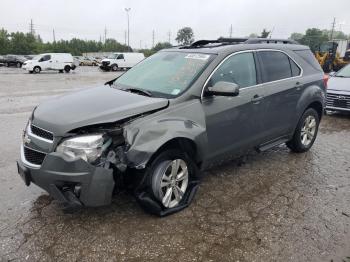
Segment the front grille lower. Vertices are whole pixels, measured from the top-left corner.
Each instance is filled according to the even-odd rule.
[[[334,107],[341,108],[350,109],[350,95],[329,94],[327,94],[327,95],[326,106],[329,107]]]
[[[25,160],[30,163],[36,165],[40,165],[42,164],[44,159],[46,155],[46,154],[29,148],[24,146],[23,148]]]
[[[31,125],[31,132],[35,135],[42,138],[52,141],[54,140],[54,137],[52,133],[36,126],[35,125]]]

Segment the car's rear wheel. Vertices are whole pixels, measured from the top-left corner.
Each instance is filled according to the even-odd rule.
[[[38,66],[37,66],[33,68],[33,72],[36,73],[36,74],[41,72],[41,68]]]
[[[312,108],[308,108],[304,113],[299,121],[296,129],[292,139],[288,143],[287,141],[287,146],[293,151],[299,153],[305,152],[309,150],[312,146],[317,136],[319,124],[319,116],[316,110]]]

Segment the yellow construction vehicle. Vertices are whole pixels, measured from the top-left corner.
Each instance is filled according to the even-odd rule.
[[[346,65],[350,63],[350,53],[349,44],[347,40],[334,40],[321,44],[321,45],[318,51],[315,52],[315,56],[321,66],[325,72],[337,71]]]

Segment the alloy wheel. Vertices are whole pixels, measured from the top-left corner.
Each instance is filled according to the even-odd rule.
[[[314,116],[310,115],[304,120],[304,122],[301,131],[301,142],[305,147],[309,146],[311,142],[312,142],[315,135],[316,129],[316,120]]]
[[[169,162],[164,171],[161,177],[160,185],[159,189],[159,193],[162,204],[167,208],[171,208],[177,206],[180,202],[184,195],[186,191],[188,184],[189,177],[187,164],[184,160],[180,159],[176,159]]]

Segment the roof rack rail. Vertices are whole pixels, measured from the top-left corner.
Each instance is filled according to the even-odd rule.
[[[249,44],[260,44],[265,43],[270,44],[268,43],[281,44],[299,44],[299,43],[293,40],[289,39],[282,39],[264,38],[250,38],[244,43]]]
[[[287,39],[282,39],[260,38],[227,38],[221,37],[216,40],[200,40],[196,41],[189,45],[180,47],[180,48],[185,49],[197,48],[208,47],[208,48],[226,45],[243,44],[261,44],[265,43],[270,44],[299,44],[299,43],[293,40]],[[205,45],[210,45],[208,46]]]

